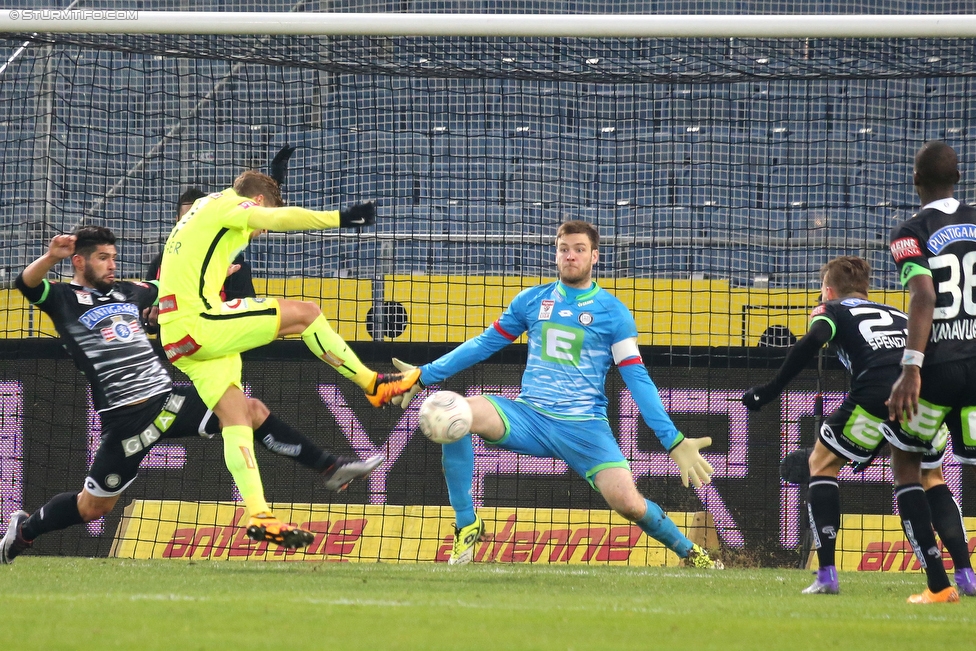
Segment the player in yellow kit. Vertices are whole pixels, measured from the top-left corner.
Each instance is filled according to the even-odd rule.
[[[253,451],[253,437],[241,381],[241,352],[263,346],[283,335],[300,334],[310,351],[365,390],[369,402],[378,408],[412,387],[420,376],[418,371],[382,375],[367,368],[331,328],[316,303],[270,298],[246,298],[222,302],[219,293],[234,257],[247,246],[252,236],[261,231],[288,231],[367,226],[375,221],[374,203],[357,204],[341,211],[315,211],[283,205],[278,185],[270,176],[247,170],[236,179],[233,187],[197,200],[172,231],[166,243],[160,269],[159,314],[160,338],[168,359],[189,376],[205,404],[214,411],[221,421],[225,460],[251,515],[247,531],[248,537],[295,548],[311,543],[312,534],[279,521],[269,511]],[[367,472],[384,460],[380,457],[362,463],[374,462]]]

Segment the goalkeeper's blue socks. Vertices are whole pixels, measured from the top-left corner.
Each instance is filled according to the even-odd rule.
[[[685,559],[694,544],[677,528],[674,522],[670,519],[656,503],[645,499],[646,511],[644,516],[635,523],[649,536],[657,540],[676,553],[680,557]]]
[[[453,443],[442,446],[442,465],[448,489],[450,503],[456,514],[456,527],[461,529],[475,522],[476,517],[471,493],[474,469],[474,456],[472,436],[468,435]]]

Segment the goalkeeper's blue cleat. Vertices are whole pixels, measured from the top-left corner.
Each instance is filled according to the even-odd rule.
[[[473,562],[475,547],[476,543],[482,540],[484,536],[485,528],[484,522],[480,517],[476,515],[475,522],[465,527],[458,529],[455,525],[455,536],[454,543],[451,555],[448,561],[448,565],[461,565]]]
[[[956,570],[954,576],[958,593],[962,596],[976,597],[976,577],[972,568],[967,568]]]
[[[20,510],[11,514],[6,533],[0,541],[0,564],[8,564],[12,563],[15,557],[19,555],[32,546],[32,541],[25,540],[21,532],[23,524],[30,515],[24,511]]]
[[[816,578],[812,584],[806,588],[802,590],[802,594],[839,594],[839,583],[836,568],[835,566],[825,566],[818,569],[815,574]]]
[[[693,544],[687,555],[684,559],[684,564],[689,567],[700,569],[709,569],[724,570],[724,565],[720,560],[711,558],[708,552],[696,544]]]
[[[353,480],[368,476],[373,470],[385,461],[385,455],[377,454],[365,460],[361,460],[357,457],[343,456],[337,457],[335,462],[321,473],[323,485],[326,489],[340,492],[346,489]]]

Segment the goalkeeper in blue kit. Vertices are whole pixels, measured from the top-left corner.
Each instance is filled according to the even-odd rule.
[[[519,397],[514,400],[492,394],[468,398],[473,417],[471,429],[490,445],[530,456],[562,459],[604,497],[610,507],[681,557],[688,566],[721,569],[722,564],[690,541],[659,506],[638,493],[628,464],[615,439],[608,422],[605,382],[611,363],[616,364],[643,417],[679,467],[684,486],[709,484],[713,469],[698,451],[712,442],[709,438],[686,439],[670,419],[640,357],[635,320],[626,306],[592,280],[592,265],[598,261],[599,234],[593,226],[579,220],[562,223],[556,237],[558,281],[521,291],[493,326],[432,363],[421,366],[421,382],[391,401],[405,408],[422,386],[439,382],[485,359],[517,339],[523,333],[528,332],[528,358]],[[484,521],[475,513],[471,491],[474,466],[473,441],[467,436],[443,447],[443,466],[451,504],[456,514],[454,543],[449,565],[467,564],[474,559],[475,546],[485,532]],[[401,370],[414,368],[398,360],[393,362]]]

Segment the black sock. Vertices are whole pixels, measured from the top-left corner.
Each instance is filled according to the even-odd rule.
[[[33,540],[39,536],[52,531],[62,530],[71,526],[84,523],[77,506],[77,493],[66,492],[57,495],[30,516],[24,523],[22,527],[22,534],[25,540]]]
[[[810,518],[810,524],[813,535],[820,567],[833,566],[835,562],[836,539],[840,526],[840,499],[838,483],[835,478],[827,476],[814,476],[810,478],[808,497],[808,510]]]
[[[968,541],[960,510],[948,486],[944,484],[940,484],[926,491],[926,495],[930,508],[934,527],[953,560],[954,565],[956,570],[972,568],[968,546]]]
[[[302,465],[318,472],[323,470],[333,464],[335,460],[335,456],[320,448],[302,434],[270,413],[266,420],[254,431],[255,439],[270,451],[276,454],[293,458]]]
[[[904,531],[926,573],[928,589],[936,593],[949,587],[950,583],[944,568],[939,547],[936,542],[929,505],[924,492],[920,484],[909,484],[895,488],[895,493]]]

